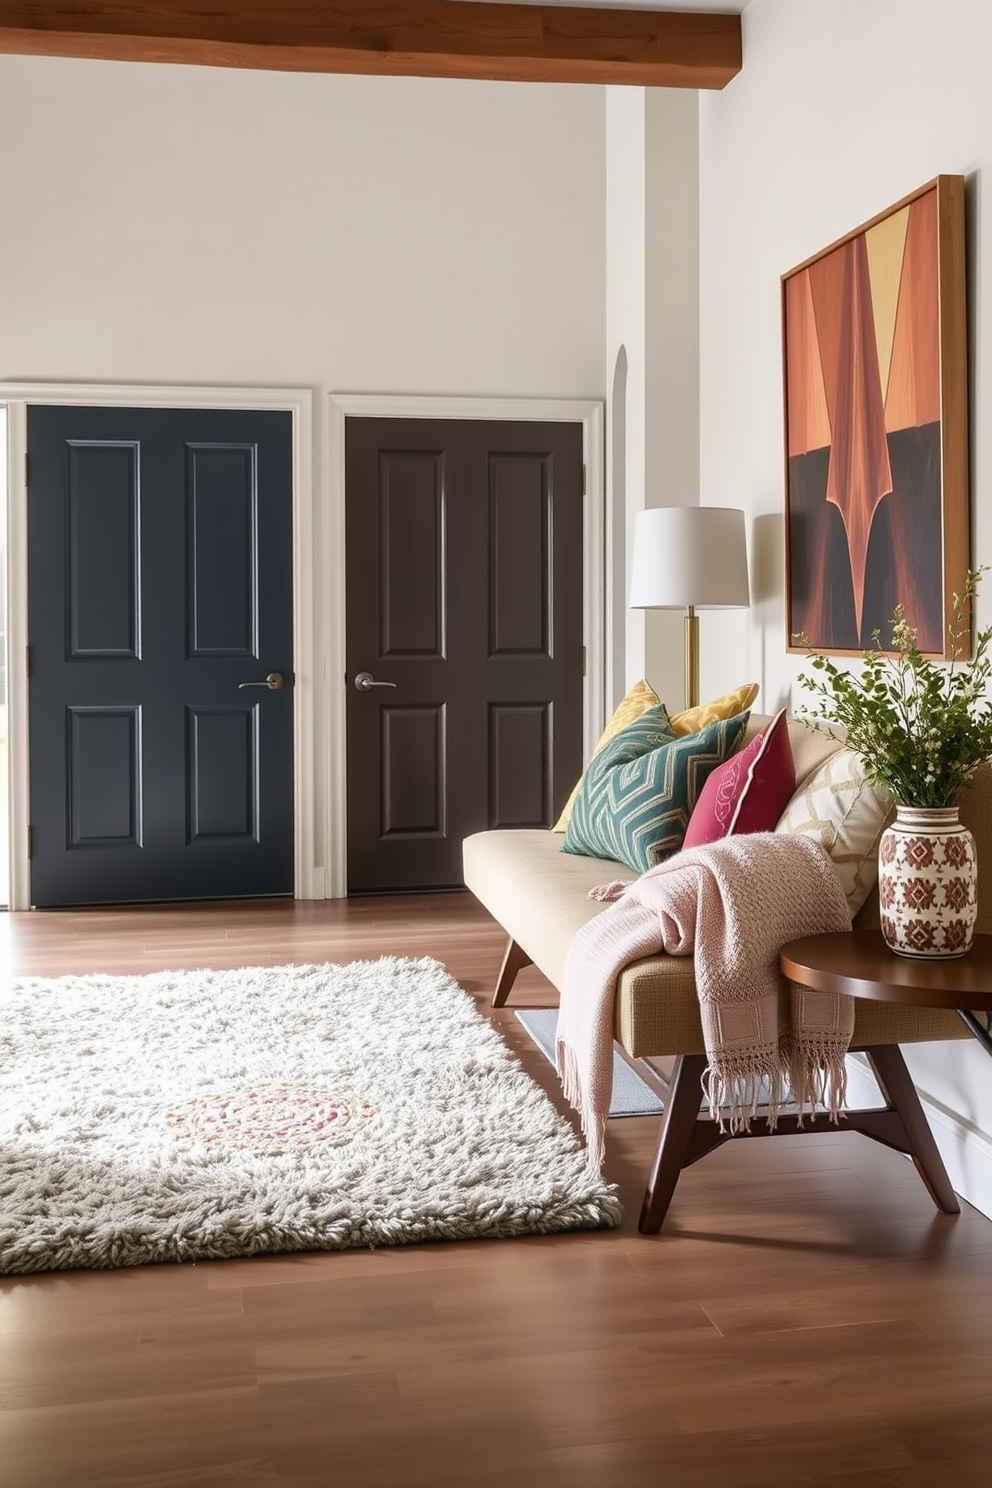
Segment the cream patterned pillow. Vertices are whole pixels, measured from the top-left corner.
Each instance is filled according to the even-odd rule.
[[[878,842],[891,806],[889,796],[867,780],[860,757],[852,750],[843,747],[831,754],[807,779],[790,801],[775,830],[779,832],[808,835],[821,843],[833,862],[846,895],[852,918],[861,907],[876,882]]]

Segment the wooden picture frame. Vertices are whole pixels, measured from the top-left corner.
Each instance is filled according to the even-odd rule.
[[[970,540],[963,176],[942,175],[781,277],[785,413],[786,649],[848,655],[872,647],[878,630],[883,650],[891,648],[891,620],[900,603],[925,655],[947,658],[953,594],[963,592],[970,563]],[[970,656],[971,632],[964,639]]]

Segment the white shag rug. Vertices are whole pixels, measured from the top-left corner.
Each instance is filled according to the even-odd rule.
[[[616,1225],[621,1213],[614,1191],[590,1171],[577,1137],[446,970],[437,961],[384,958],[376,962],[15,981],[0,993],[0,1274],[458,1239],[489,1238]]]

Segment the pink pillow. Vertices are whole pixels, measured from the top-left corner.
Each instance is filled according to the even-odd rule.
[[[703,845],[730,835],[774,830],[796,788],[796,775],[785,710],[782,710],[749,744],[711,772],[704,784],[692,813],[683,844],[684,848]]]

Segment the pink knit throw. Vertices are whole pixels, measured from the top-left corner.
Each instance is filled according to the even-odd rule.
[[[836,1121],[846,1094],[845,1056],[854,1027],[852,999],[786,982],[778,968],[778,951],[785,942],[804,935],[850,929],[850,912],[836,872],[822,846],[803,835],[759,833],[731,837],[677,854],[628,885],[619,883],[592,890],[593,897],[616,901],[577,932],[568,951],[557,1026],[556,1061],[566,1097],[580,1113],[591,1166],[601,1167],[612,1084],[614,998],[617,978],[627,963],[662,951],[673,956],[692,956],[708,1063],[703,1083],[712,1116],[733,1132],[746,1130],[764,1096],[770,1126],[774,1126],[785,1094],[801,1113],[822,1103]]]

